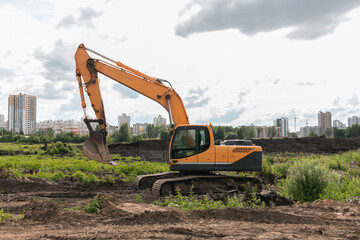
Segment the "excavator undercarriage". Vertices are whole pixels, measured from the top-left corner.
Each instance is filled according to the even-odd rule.
[[[213,173],[189,173],[185,174],[173,172],[163,173],[139,176],[135,179],[135,183],[139,189],[151,189],[152,195],[163,196],[174,195],[178,192],[185,195],[192,193],[196,194],[217,193],[224,193],[228,194],[235,193],[240,193],[244,192],[246,187],[249,186],[256,187],[256,191],[260,193],[262,189],[261,181],[257,178],[253,177],[230,176]]]

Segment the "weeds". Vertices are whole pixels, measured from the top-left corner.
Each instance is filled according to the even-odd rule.
[[[136,176],[144,174],[150,174],[168,171],[168,167],[166,163],[139,161],[139,157],[121,157],[117,153],[114,158],[122,159],[118,162],[118,166],[113,166],[93,161],[89,161],[78,151],[76,145],[66,144],[77,150],[75,155],[47,155],[39,152],[40,146],[35,147],[31,145],[26,150],[34,149],[40,153],[35,154],[0,156],[0,160],[1,178],[12,178],[29,177],[40,178],[52,181],[56,181],[68,177],[74,178],[81,182],[88,184],[95,182],[107,182],[113,184],[118,180],[123,180],[132,183]],[[14,144],[6,144],[0,143],[1,145],[18,152],[21,147]],[[50,152],[51,147],[47,148]],[[56,146],[56,143],[51,145]]]
[[[88,213],[100,213],[101,209],[103,208],[103,204],[108,201],[109,198],[103,198],[99,193],[90,201],[89,205],[84,208],[84,211]]]
[[[0,221],[7,220],[7,219],[11,219],[12,217],[12,215],[8,213],[4,212],[4,210],[2,209],[0,209]]]
[[[136,194],[135,198],[137,202],[141,203],[144,202],[142,198],[139,194]]]
[[[215,201],[205,196],[201,199],[197,198],[194,194],[192,188],[190,190],[190,194],[187,196],[185,196],[180,193],[180,189],[176,188],[176,196],[171,196],[165,197],[165,201],[158,200],[153,203],[156,205],[167,207],[176,207],[186,211],[196,210],[215,209],[221,209],[229,207],[239,207],[241,208],[246,207],[253,208],[262,207],[266,204],[260,200],[256,195],[256,187],[249,186],[247,189],[251,197],[248,201],[243,201],[241,195],[235,195],[231,197],[227,197],[226,201],[224,202],[220,200]]]
[[[304,202],[309,202],[313,201],[317,199],[324,193],[324,189],[330,184],[339,179],[336,173],[330,170],[325,166],[313,161],[308,162],[304,161],[296,163],[291,168],[289,174],[283,183],[282,192],[286,197],[290,197],[292,200]]]

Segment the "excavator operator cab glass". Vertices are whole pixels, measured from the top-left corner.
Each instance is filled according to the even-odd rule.
[[[205,127],[181,127],[176,130],[171,147],[171,158],[178,159],[187,157],[195,155],[204,151],[208,149],[210,145],[210,139],[208,129]]]

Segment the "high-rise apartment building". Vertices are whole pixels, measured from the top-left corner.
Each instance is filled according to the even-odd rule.
[[[340,129],[345,129],[346,128],[346,124],[344,124],[340,121],[338,120],[334,120],[333,123],[333,127],[336,127]]]
[[[5,119],[3,114],[0,114],[0,129],[4,129],[5,127]]]
[[[348,118],[348,126],[350,127],[354,125],[360,125],[360,118],[356,116],[352,116],[351,118]]]
[[[319,111],[318,116],[318,125],[320,128],[320,133],[321,135],[325,134],[326,129],[331,128],[332,126],[331,114],[330,112],[326,112],[324,113],[321,111]]]
[[[126,123],[127,123],[130,129],[130,116],[128,116],[124,113],[120,116],[118,116],[118,127],[120,130],[121,125],[125,124]]]
[[[154,117],[153,122],[154,126],[166,125],[166,118],[164,118],[160,115],[156,116],[158,117]]]
[[[276,119],[274,122],[275,128],[276,126],[279,132],[278,133],[279,137],[288,137],[289,127],[289,125],[288,118],[283,117],[279,119]]]
[[[19,95],[10,95],[8,99],[8,130],[19,133],[22,132],[25,136],[35,132],[36,128],[36,97],[20,93]]]

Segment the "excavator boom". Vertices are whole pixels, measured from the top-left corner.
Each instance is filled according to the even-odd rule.
[[[90,132],[90,136],[83,146],[83,151],[86,156],[93,160],[107,163],[111,162],[109,150],[106,145],[106,134],[107,136],[105,113],[101,95],[98,74],[98,72],[116,81],[153,100],[160,104],[168,111],[169,115],[170,123],[173,128],[178,125],[186,125],[190,123],[184,106],[182,100],[176,91],[171,87],[166,86],[163,82],[168,82],[162,79],[151,77],[136,70],[118,61],[113,60],[85,47],[83,44],[80,44],[75,54],[76,68],[76,74],[79,86],[82,105],[84,111],[85,119],[84,120],[88,127]],[[84,95],[84,90],[89,98],[97,119],[93,120],[88,119],[86,112],[86,105]],[[93,131],[90,122],[97,122],[100,128],[100,132]],[[92,52],[107,60],[94,59],[89,56],[88,51]]]

